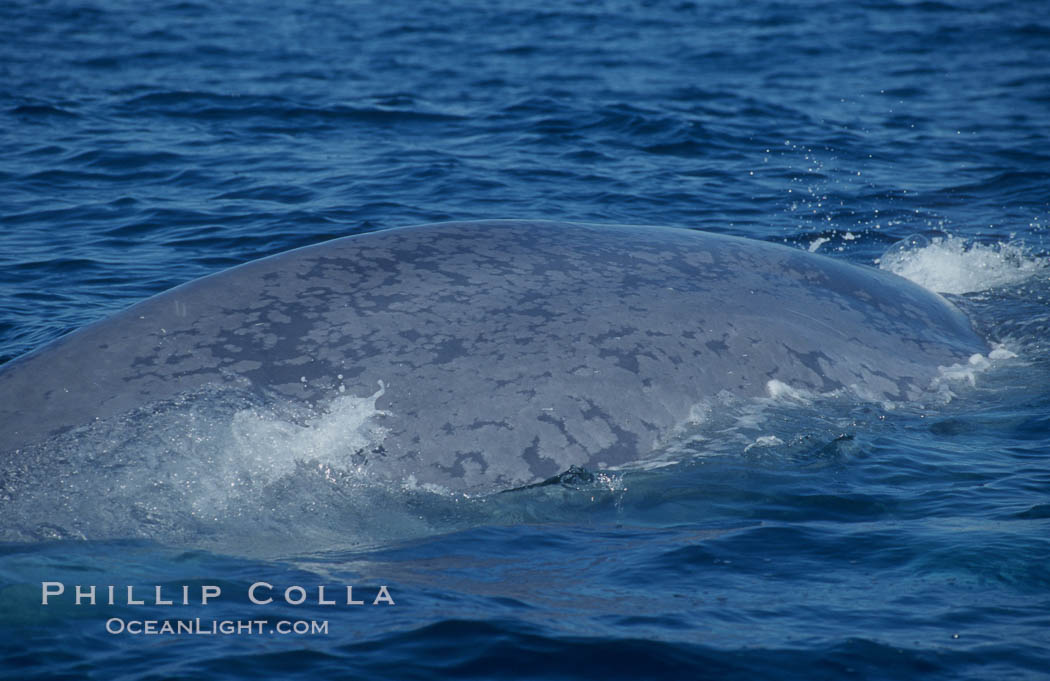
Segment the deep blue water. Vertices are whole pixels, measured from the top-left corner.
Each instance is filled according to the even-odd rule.
[[[0,675],[12,678],[471,678],[1050,679],[1050,151],[1050,20],[1044,2],[943,1],[797,2],[315,2],[12,2],[0,4],[0,361],[10,359],[171,286],[251,259],[347,234],[446,219],[527,218],[683,226],[781,242],[867,265],[880,264],[954,297],[982,334],[1005,350],[952,383],[943,400],[891,406],[830,398],[752,406],[714,416],[690,453],[673,466],[480,499],[330,485],[302,474],[276,506],[201,533],[156,532],[145,517],[136,536],[100,541],[33,526],[37,539],[0,545]],[[107,633],[106,620],[327,620],[329,633],[312,635],[139,635]],[[154,584],[169,598],[187,584],[196,603],[177,605],[41,605],[41,583],[134,585],[152,603]],[[258,581],[310,589],[306,605],[250,604],[247,588]],[[395,605],[318,605],[317,585],[371,602],[385,584]],[[200,606],[201,586],[219,585],[223,598]],[[76,497],[65,503],[105,509],[106,499]],[[2,529],[22,528],[24,518],[7,515]]]

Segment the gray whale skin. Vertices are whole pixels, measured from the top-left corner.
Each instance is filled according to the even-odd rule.
[[[595,469],[637,462],[666,441],[706,399],[766,396],[771,381],[814,393],[841,390],[868,399],[897,401],[918,398],[943,367],[988,350],[962,313],[945,299],[894,275],[775,244],[684,229],[523,221],[485,221],[430,224],[350,236],[248,263],[177,287],[0,367],[0,453],[8,459],[45,450],[51,438],[74,436],[94,422],[120,420],[126,413],[178,403],[173,398],[210,386],[225,386],[322,412],[339,396],[374,397],[374,442],[354,455],[380,475],[439,485],[455,490],[504,488],[533,483],[577,465]]]

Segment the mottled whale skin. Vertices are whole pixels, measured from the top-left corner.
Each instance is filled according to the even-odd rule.
[[[962,313],[941,297],[894,275],[775,244],[684,229],[520,221],[436,223],[351,236],[262,259],[175,288],[59,340],[0,368],[0,453],[10,460],[28,448],[46,447],[49,438],[214,384],[252,390],[268,400],[287,400],[322,410],[340,391],[363,398],[378,393],[375,419],[386,434],[360,457],[383,474],[456,489],[503,488],[532,483],[578,465],[594,469],[638,461],[688,420],[696,405],[718,396],[763,396],[772,380],[809,392],[848,391],[877,400],[910,400],[922,394],[943,367],[988,350]]]

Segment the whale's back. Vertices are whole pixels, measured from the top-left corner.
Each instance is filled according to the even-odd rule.
[[[766,395],[771,382],[810,392],[850,391],[860,397],[892,402],[920,396],[944,367],[987,349],[961,313],[941,297],[894,275],[773,244],[682,229],[507,221],[427,225],[352,236],[263,259],[174,288],[11,363],[0,370],[0,450],[9,458],[100,421],[113,422],[201,390],[247,390],[260,398],[321,412],[342,398],[369,400],[367,437],[353,457],[380,474],[455,488],[493,488],[533,482],[576,465],[605,468],[637,460],[674,432],[704,400]]]

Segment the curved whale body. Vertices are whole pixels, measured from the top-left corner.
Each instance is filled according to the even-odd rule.
[[[574,466],[602,469],[640,460],[686,422],[698,404],[718,396],[763,396],[771,381],[813,392],[844,390],[879,400],[911,400],[922,393],[943,367],[988,349],[964,316],[945,299],[894,275],[774,244],[684,229],[513,221],[429,224],[352,236],[262,259],[167,291],[8,364],[0,370],[0,452],[10,459],[98,421],[118,421],[136,410],[173,408],[175,398],[206,388],[232,388],[322,412],[341,396],[372,396],[370,441],[347,456],[377,475],[458,489],[497,489],[537,482]]]

